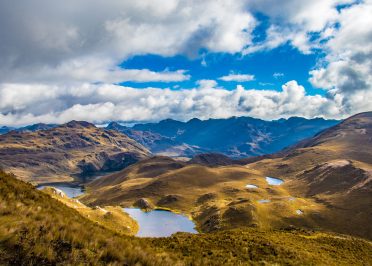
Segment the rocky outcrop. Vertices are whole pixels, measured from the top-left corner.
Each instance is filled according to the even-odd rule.
[[[148,211],[154,208],[153,204],[151,204],[148,200],[144,198],[141,198],[139,199],[133,204],[134,206],[144,210]]]

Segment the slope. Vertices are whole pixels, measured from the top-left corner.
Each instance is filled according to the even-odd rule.
[[[50,129],[33,132],[17,132],[13,131],[0,136],[0,166],[4,169],[12,172],[22,179],[39,183],[45,182],[70,181],[75,177],[84,177],[100,171],[113,171],[120,170],[129,165],[147,157],[150,153],[143,146],[119,132],[100,129],[89,123],[73,121],[66,124]]]
[[[54,265],[58,264],[69,265],[243,265],[261,265],[265,264],[298,265],[368,265],[372,259],[372,246],[371,242],[347,236],[301,230],[263,231],[253,229],[226,231],[210,234],[195,235],[179,233],[169,238],[140,239],[116,233],[86,219],[77,212],[46,194],[35,189],[30,185],[0,171],[0,265]]]
[[[248,166],[267,175],[272,175],[288,179],[288,190],[295,195],[312,198],[326,207],[326,211],[322,213],[316,213],[314,218],[325,228],[372,238],[372,228],[369,222],[372,218],[371,207],[372,203],[372,111],[352,116],[336,126],[324,131],[313,138],[308,139],[285,151],[278,158],[262,160]]]

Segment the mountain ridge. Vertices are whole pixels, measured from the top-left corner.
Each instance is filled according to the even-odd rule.
[[[142,142],[147,147],[155,154],[164,155],[174,157],[181,156],[192,157],[197,154],[202,153],[220,153],[236,159],[273,153],[315,134],[324,129],[339,123],[339,120],[325,120],[321,118],[309,119],[298,117],[268,121],[263,120],[250,117],[234,117],[226,119],[217,119],[201,120],[195,118],[185,122],[169,119],[163,120],[157,123],[136,124],[132,127],[119,126],[118,122],[109,124],[108,128],[112,128],[114,124],[116,129],[125,133],[131,131],[128,135],[141,143],[141,139],[137,135],[141,132],[141,134],[155,134],[158,139],[167,140],[159,144],[155,142],[148,145]]]
[[[149,156],[150,152],[140,144],[121,133],[116,131],[101,129],[90,123],[83,121],[72,121],[46,130],[26,131],[19,132],[15,131],[11,131],[6,134],[0,136],[0,166],[6,170],[14,173],[22,179],[37,182],[43,182],[70,181],[76,178],[84,178],[96,172],[105,171],[113,171],[120,170],[131,164]]]
[[[95,181],[88,185],[92,191],[81,199],[88,204],[121,204],[129,207],[137,198],[146,198],[155,205],[172,209],[192,215],[201,230],[206,232],[243,226],[265,228],[275,228],[292,225],[308,228],[317,228],[356,235],[372,239],[372,229],[368,223],[372,217],[367,211],[372,202],[372,164],[371,160],[372,146],[370,139],[372,124],[371,113],[366,113],[345,120],[341,123],[323,131],[314,137],[304,141],[310,143],[317,139],[325,140],[310,147],[294,146],[276,154],[245,160],[234,160],[222,155],[210,154],[198,155],[193,161],[183,163],[174,169],[167,167],[178,161],[169,159],[167,163],[162,158],[161,168],[167,171],[158,171],[156,158],[149,164],[143,161],[133,165],[126,170],[115,174],[115,184],[110,181],[112,177],[106,176],[99,182]],[[276,177],[285,181],[281,186],[270,186],[265,181],[266,176]],[[257,189],[244,188],[248,184],[257,185]],[[297,215],[294,208],[300,209],[305,214]],[[259,199],[268,199],[268,203],[260,203]],[[165,201],[171,196],[175,200],[171,202]],[[344,223],[345,219],[350,223]]]

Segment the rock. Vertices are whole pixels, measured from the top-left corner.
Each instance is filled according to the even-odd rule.
[[[134,206],[144,210],[150,210],[154,208],[154,207],[147,199],[141,198],[137,200],[134,204]]]

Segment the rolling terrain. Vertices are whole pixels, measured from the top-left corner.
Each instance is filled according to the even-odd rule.
[[[315,213],[315,218],[321,222],[323,228],[358,235],[372,239],[372,228],[369,223],[372,219],[372,172],[372,111],[353,116],[336,126],[324,131],[316,136],[300,143],[272,159],[266,159],[247,165],[250,169],[288,179],[287,187],[291,194],[314,199],[318,203],[326,207],[325,212]]]
[[[235,158],[241,158],[262,155],[276,152],[299,141],[312,136],[317,133],[338,123],[340,121],[332,120],[325,120],[320,118],[312,119],[308,119],[296,117],[271,121],[266,121],[248,117],[234,117],[226,119],[213,119],[205,120],[193,119],[187,122],[182,122],[169,119],[158,122],[160,123],[137,124],[132,127],[126,127],[114,122],[108,125],[106,129],[114,129],[124,133],[142,144],[155,154],[173,157],[192,157],[197,154],[202,153],[220,153]]]
[[[120,170],[129,165],[149,156],[149,151],[141,145],[123,134],[116,131],[105,130],[95,127],[92,123],[72,121],[66,124],[44,130],[18,132],[12,131],[6,134],[0,136],[0,167],[15,174],[21,179],[37,183],[71,181],[75,178],[83,178],[97,172],[106,171],[113,171]]]
[[[371,227],[369,223],[372,219],[371,209],[372,201],[371,179],[372,159],[372,113],[363,113],[352,117],[329,129],[280,153],[272,155],[270,159],[263,159],[247,164],[243,161],[232,161],[233,165],[213,166],[204,162],[214,160],[207,156],[187,163],[161,157],[157,157],[139,162],[118,173],[100,179],[89,184],[87,193],[81,200],[88,204],[132,206],[137,199],[145,198],[155,206],[183,212],[193,217],[199,230],[205,232],[240,227],[254,227],[263,229],[276,228],[284,228],[290,226],[328,230],[356,235],[372,239]],[[285,182],[279,186],[269,185],[265,180],[265,175],[281,178]],[[247,184],[257,185],[257,189],[245,188]],[[217,156],[220,160],[225,157]]]
[[[11,175],[0,171],[0,265],[54,265],[58,264],[83,265],[238,265],[242,264],[257,265],[269,264],[290,265],[368,265],[372,259],[372,243],[368,241],[343,235],[291,229],[262,231],[255,228],[238,229],[198,235],[179,233],[169,238],[137,238],[129,236],[114,227],[110,229],[98,220],[93,222],[74,209],[51,196],[50,191],[46,193],[37,190],[31,185],[16,179]]]

